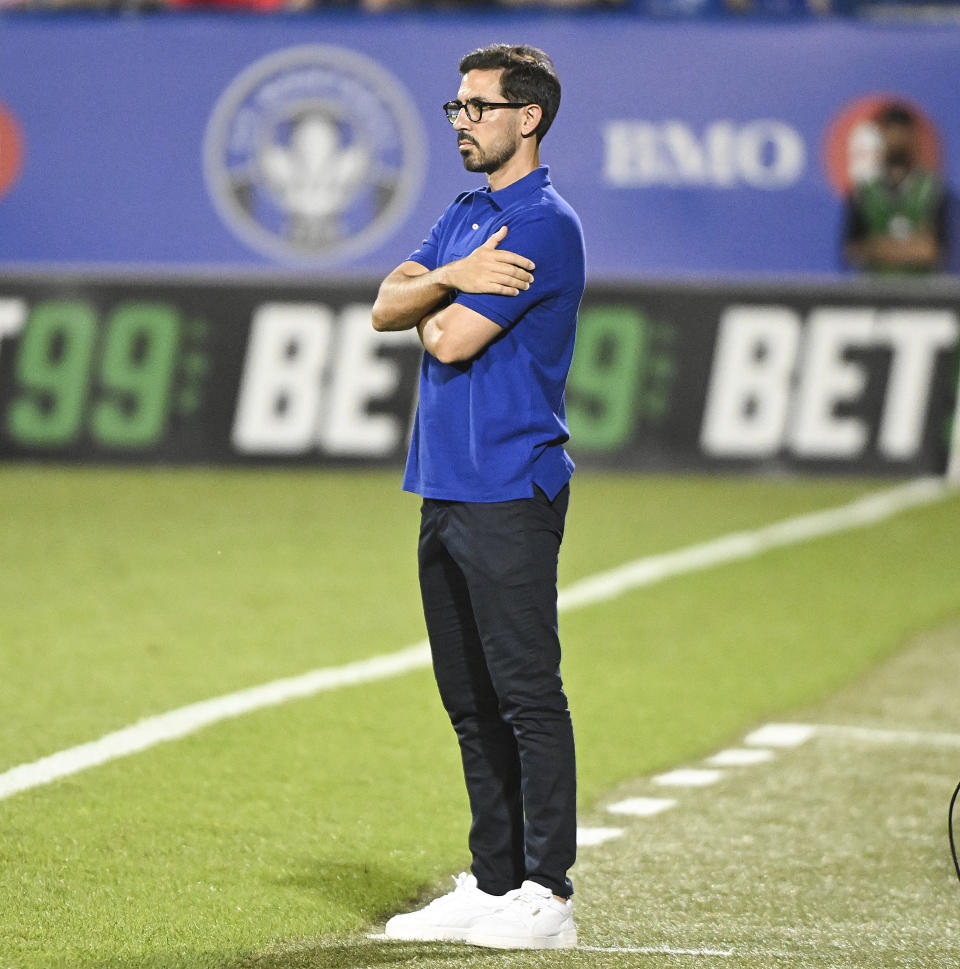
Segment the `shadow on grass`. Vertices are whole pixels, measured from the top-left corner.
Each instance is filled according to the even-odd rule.
[[[466,953],[462,945],[437,943],[389,942],[373,939],[310,944],[302,942],[295,946],[263,952],[232,963],[223,969],[357,969],[362,966],[375,969],[406,965],[428,964],[432,967],[459,967],[464,965]],[[496,953],[470,949],[469,960],[473,966],[496,958]]]
[[[408,866],[400,862],[349,862],[339,859],[304,857],[282,876],[269,882],[270,890],[288,890],[299,896],[299,903],[315,909],[317,936],[303,935],[267,942],[281,928],[278,924],[264,925],[264,945],[246,953],[162,948],[133,957],[121,955],[74,963],[69,969],[253,969],[376,969],[415,964],[461,969],[467,962],[482,969],[494,954],[491,950],[466,950],[462,944],[444,943],[397,942],[359,934],[358,926],[367,925],[370,932],[380,931],[388,916],[424,905],[436,892],[436,886],[425,886],[421,891],[412,893]]]
[[[56,962],[57,969],[148,969],[393,969],[400,966],[421,965],[439,969],[458,969],[468,964],[476,969],[484,969],[496,955],[492,950],[466,950],[462,944],[397,942],[362,938],[318,940],[300,939],[286,943],[276,943],[259,951],[240,956],[210,951],[160,951],[136,957],[100,957],[95,960],[80,958],[75,962]]]
[[[369,925],[381,926],[391,914],[420,907],[436,894],[436,886],[426,887],[415,895],[410,894],[409,869],[405,864],[360,864],[335,860],[310,858],[278,883],[296,890],[309,892],[317,898],[319,907],[331,904],[342,914],[363,919]],[[462,944],[400,942],[362,936],[333,938],[329,935],[324,939],[300,939],[286,943],[281,942],[223,965],[222,969],[373,969],[428,963],[431,967],[462,967],[468,954]],[[470,948],[471,964],[482,966],[494,953]]]

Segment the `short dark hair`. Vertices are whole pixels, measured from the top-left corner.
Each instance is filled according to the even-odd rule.
[[[893,101],[886,103],[878,113],[876,120],[881,126],[896,125],[911,127],[915,125],[917,120],[916,114],[909,105],[898,101]]]
[[[543,117],[534,132],[538,145],[549,129],[558,111],[561,98],[561,86],[553,62],[545,52],[532,46],[499,43],[472,51],[464,56],[458,65],[461,75],[473,70],[489,70],[502,69],[501,90],[505,99],[540,105]]]

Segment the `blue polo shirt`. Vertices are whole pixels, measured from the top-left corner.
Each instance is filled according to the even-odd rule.
[[[552,500],[568,481],[575,466],[562,447],[569,437],[564,405],[564,388],[573,352],[578,308],[585,285],[585,256],[582,229],[577,215],[552,187],[547,167],[542,167],[495,193],[487,187],[459,195],[436,223],[421,247],[408,257],[431,270],[467,255],[505,224],[509,231],[499,247],[531,259],[535,265],[533,285],[516,296],[455,293],[452,299],[496,323],[503,331],[470,361],[446,365],[425,352],[420,372],[419,401],[402,487],[428,498],[476,502],[490,502],[532,497],[535,484]]]

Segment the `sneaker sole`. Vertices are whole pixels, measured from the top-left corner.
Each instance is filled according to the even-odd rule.
[[[437,929],[424,928],[405,931],[384,932],[388,940],[397,941],[442,942],[465,942],[468,930],[464,929],[436,928]]]
[[[468,934],[465,940],[468,944],[480,947],[502,949],[541,949],[546,950],[575,948],[577,944],[577,929],[571,929],[552,936],[520,938],[512,937],[502,937],[474,934]]]

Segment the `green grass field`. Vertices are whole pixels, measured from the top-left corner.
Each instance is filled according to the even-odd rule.
[[[960,940],[960,891],[951,882],[944,829],[931,833],[925,865],[941,865],[935,898],[953,895],[953,908],[907,892],[912,854],[901,851],[903,871],[870,870],[871,846],[847,875],[841,864],[822,872],[816,845],[782,879],[782,850],[810,846],[809,830],[845,832],[863,812],[864,792],[837,786],[824,805],[796,795],[824,784],[811,759],[823,755],[823,738],[781,759],[803,766],[779,796],[776,773],[741,774],[715,793],[698,793],[642,831],[662,831],[654,843],[584,848],[575,873],[583,945],[730,949],[725,957],[581,951],[557,956],[464,953],[463,947],[389,945],[368,939],[391,913],[443,888],[443,878],[466,867],[467,810],[456,747],[427,669],[251,713],[142,753],[0,800],[0,967],[10,969],[272,967],[630,965],[940,966],[934,940]],[[397,474],[8,468],[0,469],[0,497],[8,511],[0,523],[0,773],[167,710],[281,677],[398,650],[423,639],[414,562],[418,501],[399,491]],[[577,732],[582,817],[599,825],[608,800],[670,767],[695,763],[761,723],[830,712],[853,723],[863,710],[828,707],[870,681],[875,701],[871,723],[960,732],[948,703],[931,727],[926,704],[884,704],[885,660],[905,656],[918,635],[960,618],[960,497],[954,496],[881,523],[673,579],[562,615],[564,670]],[[561,586],[628,561],[851,500],[890,484],[869,481],[577,475],[561,564]],[[960,772],[960,751],[925,766],[925,796],[906,824],[944,823],[950,774]],[[882,917],[878,881],[891,885],[902,944],[873,945],[861,926]],[[922,664],[911,695],[925,696],[957,681],[952,640],[930,647],[953,679]],[[823,879],[845,906],[819,944],[808,899],[824,899]],[[747,802],[775,817],[772,841],[750,828]],[[879,762],[863,776],[883,793],[901,767]],[[749,829],[720,832],[713,822],[718,803]],[[705,866],[711,859],[737,889],[726,895]],[[932,931],[906,931],[907,918],[931,921]],[[751,830],[756,850],[742,849]]]

